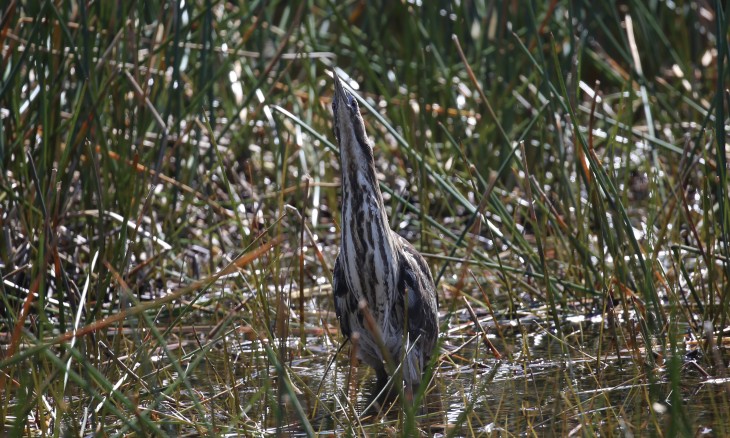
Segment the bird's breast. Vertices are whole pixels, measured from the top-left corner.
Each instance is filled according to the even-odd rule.
[[[345,261],[344,266],[345,276],[350,290],[357,295],[358,301],[364,299],[376,319],[381,320],[387,317],[389,313],[389,304],[394,296],[397,280],[397,260],[395,254],[391,232],[383,218],[380,209],[368,202],[363,202],[358,205],[343,206],[342,237],[341,250]]]

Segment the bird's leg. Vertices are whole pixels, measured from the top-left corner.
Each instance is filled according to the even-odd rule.
[[[377,382],[376,383],[376,390],[375,395],[379,394],[387,386],[389,378],[386,371],[384,367],[380,366],[382,367],[377,368],[376,371]],[[384,395],[385,396],[390,391],[386,391]]]
[[[372,405],[370,410],[364,413],[370,415],[376,415],[381,412],[386,407],[395,400],[395,392],[392,384],[389,384],[389,377],[383,365],[375,368],[376,374],[376,383],[369,401],[368,405]]]

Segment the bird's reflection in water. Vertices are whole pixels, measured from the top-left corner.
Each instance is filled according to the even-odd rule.
[[[401,397],[397,395],[381,403],[373,402],[376,396],[377,385],[369,379],[360,379],[364,387],[355,389],[353,401],[343,397],[336,399],[334,395],[322,399],[316,413],[309,419],[315,431],[338,433],[362,427],[368,429],[379,424],[388,429],[397,431],[403,425],[407,424],[410,413],[408,406],[415,406],[412,412],[414,425],[423,434],[430,436],[445,433],[446,416],[442,396],[442,383],[435,377],[431,382],[425,394],[406,405],[402,402]]]

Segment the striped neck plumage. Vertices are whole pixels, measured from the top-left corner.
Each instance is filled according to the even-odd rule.
[[[386,289],[394,288],[396,257],[396,242],[391,233],[375,171],[372,147],[367,137],[357,101],[343,87],[335,74],[335,92],[333,100],[334,130],[340,149],[340,159],[342,175],[342,250],[347,260],[345,270],[351,272],[358,271],[358,276],[369,276],[381,285],[387,285]],[[350,285],[360,289],[370,289],[361,281],[351,278],[347,282],[363,283],[362,287]]]

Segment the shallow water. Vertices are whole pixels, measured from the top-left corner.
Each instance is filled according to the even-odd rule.
[[[504,356],[498,360],[466,324],[459,332],[444,338],[443,355],[424,401],[418,405],[415,424],[423,436],[453,435],[457,436],[530,434],[567,436],[572,434],[637,435],[668,430],[677,420],[671,404],[680,401],[696,429],[693,433],[720,436],[730,433],[730,418],[724,410],[728,406],[730,379],[710,380],[693,361],[694,353],[688,350],[679,367],[682,384],[679,395],[672,393],[667,365],[639,365],[635,350],[627,349],[625,340],[611,338],[604,322],[591,322],[588,318],[573,318],[563,326],[566,343],[558,342],[556,337],[542,328],[549,326],[538,319],[526,319],[527,323],[502,321],[503,340],[489,328],[489,339]],[[338,349],[326,336],[306,337],[306,350],[301,350],[299,337],[289,339],[285,356],[293,374],[292,381],[299,391],[297,399],[315,431],[328,434],[398,433],[406,427],[407,418],[398,402],[386,413],[376,417],[361,415],[372,395],[370,391],[376,377],[365,365],[358,366],[353,383],[348,387],[350,368],[347,346],[327,371],[327,364]],[[305,434],[292,403],[284,397],[279,400],[283,409],[278,415],[262,402],[246,412],[266,433],[284,433],[296,436]],[[277,375],[268,364],[268,371],[250,375],[238,391],[243,400],[265,385],[270,385],[272,394],[281,394]],[[265,362],[257,341],[244,341],[236,358],[237,363],[258,363],[259,372]]]
[[[461,309],[450,317],[443,315],[441,356],[428,391],[413,411],[413,424],[399,400],[386,412],[376,416],[362,414],[372,396],[375,374],[364,365],[351,369],[347,346],[336,356],[341,338],[329,313],[312,312],[305,327],[304,343],[296,331],[271,345],[238,320],[225,337],[200,353],[206,333],[213,325],[201,320],[194,331],[179,329],[180,343],[166,345],[175,355],[180,351],[182,370],[193,369],[186,382],[168,396],[159,395],[181,379],[164,354],[153,357],[146,368],[130,366],[147,382],[145,391],[128,379],[118,390],[138,402],[140,409],[159,421],[161,429],[170,434],[207,433],[252,436],[280,435],[305,436],[308,423],[314,432],[329,435],[399,435],[402,431],[415,428],[421,436],[456,436],[531,435],[546,436],[601,435],[640,436],[673,432],[702,436],[730,436],[730,381],[722,364],[728,364],[727,348],[715,351],[723,357],[703,357],[702,343],[690,339],[679,344],[676,364],[655,354],[653,366],[646,361],[643,346],[631,342],[631,326],[627,322],[612,328],[602,317],[580,315],[562,318],[562,339],[538,312],[522,312],[519,319],[500,319],[499,331],[488,316],[479,316],[489,340],[502,357],[497,359]],[[124,430],[120,421],[108,413],[96,419],[88,407],[96,408],[100,403],[78,387],[70,387],[66,398],[73,422],[85,417],[90,428],[96,421],[103,421],[107,431]],[[102,368],[112,377],[119,371],[111,361]],[[675,372],[681,384],[673,389],[670,378]],[[285,363],[288,379],[284,379],[278,363]],[[129,364],[141,357],[119,357]],[[331,336],[327,336],[323,321],[328,323]],[[134,337],[134,331],[125,328],[126,336]],[[307,421],[302,422],[297,405]]]

